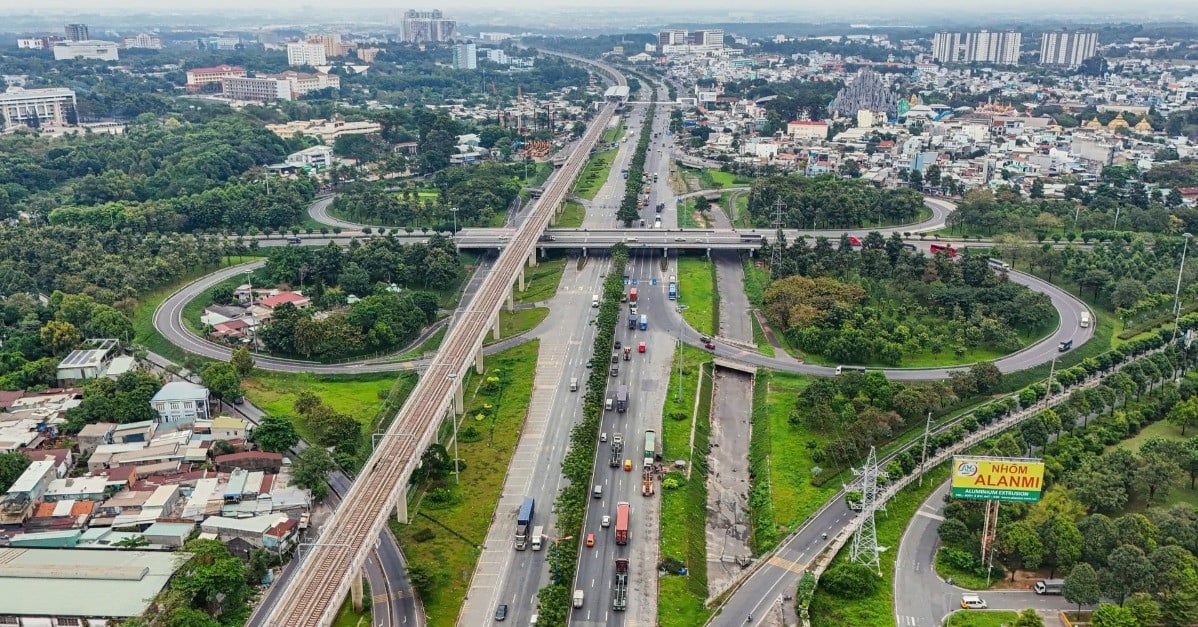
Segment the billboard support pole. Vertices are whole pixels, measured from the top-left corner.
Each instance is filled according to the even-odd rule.
[[[922,446],[922,452],[919,470],[919,486],[922,486],[923,482],[927,448],[930,432],[930,427],[932,416],[932,412],[929,411],[926,423]]]

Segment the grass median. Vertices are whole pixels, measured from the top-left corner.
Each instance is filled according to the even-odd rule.
[[[707,478],[706,459],[710,429],[711,398],[713,383],[709,353],[687,346],[682,351],[682,395],[680,400],[677,395],[679,373],[676,367],[671,370],[670,386],[663,409],[662,458],[667,465],[676,460],[685,460],[690,471],[671,471],[662,480],[660,555],[662,563],[686,566],[687,575],[671,574],[658,578],[658,624],[664,627],[683,627],[703,624],[712,613],[703,606],[707,596],[706,552]],[[696,393],[700,399],[696,407]]]
[[[525,269],[526,288],[523,292],[515,291],[515,299],[517,303],[532,303],[546,301],[553,297],[556,293],[566,264],[566,257],[556,259],[540,260],[537,266]]]
[[[495,339],[492,334],[488,333],[484,341],[484,345],[490,345],[511,337],[530,331],[539,325],[548,315],[549,309],[545,307],[535,307],[526,309],[518,309],[512,312],[501,310],[499,315],[500,339]]]
[[[715,315],[716,303],[714,293],[714,265],[708,260],[703,258],[682,257],[678,258],[678,273],[679,292],[677,304],[686,306],[682,313],[685,321],[698,332],[707,335],[715,335]]]
[[[584,220],[586,211],[583,205],[574,201],[566,201],[562,210],[555,220],[554,227],[559,228],[580,228]]]
[[[531,341],[488,357],[486,374],[480,376],[471,369],[464,384],[466,414],[460,419],[458,451],[463,465],[460,484],[456,483],[451,475],[423,486],[412,501],[419,504],[410,508],[411,524],[399,524],[392,518],[389,524],[408,561],[411,578],[423,601],[430,627],[448,627],[454,625],[465,596],[502,489],[508,466],[522,431],[532,389],[540,342]],[[451,429],[446,424],[441,442],[449,447]]]
[[[599,190],[608,179],[611,167],[617,152],[616,148],[595,154],[585,165],[573,189],[573,193],[588,200],[593,200]]]

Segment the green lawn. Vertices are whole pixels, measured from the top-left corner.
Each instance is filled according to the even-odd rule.
[[[677,395],[678,384],[677,351],[662,415],[662,459],[667,465],[676,460],[686,460],[692,472],[688,479],[685,472],[669,472],[665,480],[677,481],[681,486],[671,489],[661,488],[661,558],[677,560],[688,568],[688,575],[671,574],[659,579],[658,625],[684,627],[703,624],[712,613],[703,607],[707,594],[706,563],[706,451],[710,428],[710,410],[712,383],[709,353],[687,345],[682,352],[682,396],[680,401]],[[695,403],[699,377],[702,371],[703,381],[697,413]],[[691,449],[691,433],[694,429],[694,450]]]
[[[176,362],[182,362],[187,354],[169,342],[153,328],[153,314],[158,305],[169,296],[187,284],[219,268],[253,261],[258,257],[235,257],[230,264],[226,258],[218,267],[213,267],[197,269],[185,278],[172,284],[140,296],[132,320],[135,332],[134,341],[152,351]]]
[[[402,392],[404,397],[414,387],[417,375],[413,373],[375,373],[352,375],[318,375],[306,373],[285,373],[256,370],[242,382],[248,400],[268,414],[295,417],[294,402],[301,392],[312,392],[333,409],[354,418],[368,430],[383,404],[384,399],[397,380],[397,376],[405,381],[407,392]],[[312,434],[304,420],[293,419],[296,429],[305,440],[312,441]]]
[[[834,596],[817,587],[810,609],[813,627],[841,627],[845,625],[868,625],[872,627],[892,626],[896,625],[893,601],[893,583],[895,555],[903,531],[918,508],[931,492],[949,476],[949,465],[942,464],[928,473],[922,486],[915,484],[899,493],[895,498],[888,502],[886,511],[877,513],[875,518],[878,544],[891,549],[880,553],[880,560],[883,582],[872,596],[862,599],[845,599]],[[847,544],[836,557],[833,564],[847,561],[850,548]]]
[[[581,228],[585,215],[585,208],[582,204],[572,201],[566,201],[561,213],[557,217],[554,226],[558,228]]]
[[[616,148],[598,153],[587,162],[573,188],[574,193],[588,200],[592,200],[608,178],[611,166],[617,152]]]
[[[741,175],[737,175],[717,169],[710,169],[696,170],[692,168],[682,168],[682,177],[698,177],[700,181],[702,189],[709,189],[725,187],[735,187],[751,185],[753,178]]]
[[[696,212],[694,199],[687,199],[678,205],[677,219],[679,228],[709,228],[711,225],[703,214]],[[713,206],[712,211],[719,210]]]
[[[950,615],[946,627],[1010,627],[1018,619],[1018,613],[1010,611],[999,611],[959,610]]]
[[[535,307],[528,309],[518,309],[513,312],[509,312],[505,309],[501,310],[499,315],[500,333],[500,339],[494,339],[493,335],[488,333],[484,341],[484,345],[489,345],[502,340],[531,330],[543,322],[550,310],[545,307]]]
[[[714,264],[703,258],[680,257],[678,261],[679,304],[687,307],[682,313],[687,323],[701,333],[714,336],[716,304],[714,298]]]
[[[343,603],[333,623],[333,627],[371,627],[372,623],[372,613],[368,602],[362,613],[353,612],[350,599],[348,597]],[[363,582],[364,593],[368,598],[370,594],[368,582]]]
[[[770,548],[787,533],[795,528],[833,496],[841,485],[836,481],[827,481],[821,486],[812,485],[812,469],[820,466],[811,459],[810,441],[822,445],[829,437],[811,429],[805,423],[794,427],[788,422],[796,397],[813,379],[804,375],[759,371],[756,383],[751,440],[751,457],[765,458],[763,473],[754,479],[755,492],[762,493],[769,503],[764,511],[750,512],[755,521],[754,552],[759,554]],[[750,507],[755,508],[761,506],[760,497],[750,496]],[[763,398],[764,406],[758,407]]]
[[[515,291],[515,297],[516,303],[531,303],[549,300],[555,295],[567,261],[565,257],[557,259],[539,260],[537,267],[525,268],[525,292]]]
[[[748,209],[749,193],[742,193],[736,196],[735,206],[732,209],[732,214],[728,216],[734,227],[745,229],[752,228],[751,219]],[[734,192],[722,192],[720,199],[720,206],[727,211]]]
[[[532,341],[487,358],[487,377],[496,376],[504,370],[508,381],[501,391],[486,392],[479,388],[483,378],[470,371],[466,381],[465,405],[467,412],[460,428],[473,427],[478,433],[477,441],[459,443],[459,455],[464,465],[459,486],[450,476],[443,484],[453,498],[446,504],[434,504],[426,495],[419,509],[410,509],[411,525],[400,525],[392,517],[390,525],[411,567],[430,573],[435,581],[433,593],[422,597],[431,627],[449,627],[454,625],[479,555],[477,547],[482,545],[501,492],[508,465],[522,430],[530,398],[540,342]],[[494,408],[494,419],[475,420],[474,416],[487,404]],[[443,443],[448,443],[447,429],[443,429]]]
[[[601,141],[604,143],[609,143],[617,141],[622,137],[624,130],[624,123],[621,119],[616,125],[605,130]]]

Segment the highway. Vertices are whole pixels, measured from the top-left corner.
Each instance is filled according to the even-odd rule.
[[[613,111],[613,105],[607,105],[593,120],[576,150],[529,214],[519,232],[512,237],[511,245],[505,248],[464,311],[481,312],[463,315],[449,328],[441,349],[428,368],[442,368],[445,375],[423,376],[388,430],[389,438],[384,438],[320,537],[329,539],[312,548],[304,557],[283,596],[266,620],[271,625],[331,624],[341,600],[350,591],[351,582],[365,564],[373,538],[385,528],[385,522],[398,500],[406,498],[404,487],[423,450],[427,447],[461,387],[455,378],[462,375],[480,351],[483,337],[497,321],[498,311],[510,293],[516,275],[534,251],[535,242],[585,162],[587,149],[597,141]]]

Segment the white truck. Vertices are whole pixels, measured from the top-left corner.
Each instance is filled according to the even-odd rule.
[[[532,550],[537,551],[541,550],[544,536],[544,528],[541,524],[534,527],[531,538],[530,537]]]

